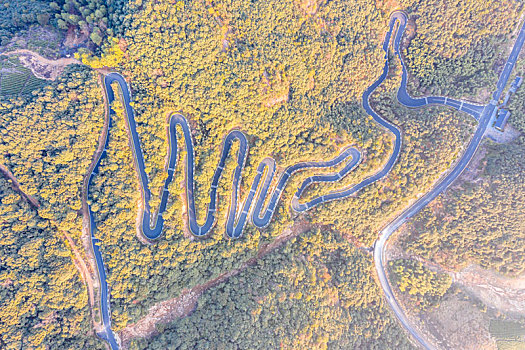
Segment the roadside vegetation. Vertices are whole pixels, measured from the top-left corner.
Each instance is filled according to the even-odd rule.
[[[409,259],[398,259],[389,262],[389,270],[393,277],[393,281],[398,289],[409,301],[417,311],[424,311],[431,307],[436,306],[451,286],[451,277],[445,273],[434,272],[424,266],[421,262]]]
[[[508,144],[497,144],[488,140],[483,144],[484,155],[476,167],[466,172],[455,186],[450,189],[445,196],[440,196],[432,206],[425,209],[415,218],[408,235],[400,239],[405,250],[451,268],[458,269],[474,263],[510,276],[521,276],[525,271],[525,192],[523,186],[523,169],[525,165],[525,156],[523,150],[525,146],[525,89],[521,88],[513,98],[511,106],[512,112],[508,127],[514,126],[522,134]]]
[[[103,344],[94,337],[86,290],[72,261],[71,252],[63,241],[54,225],[48,220],[41,217],[20,195],[13,190],[10,182],[0,176],[0,348],[5,349],[39,348],[54,349],[103,349]]]

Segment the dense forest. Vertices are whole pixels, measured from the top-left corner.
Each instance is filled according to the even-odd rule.
[[[326,8],[319,8],[316,19],[291,5],[272,3],[255,5],[235,3],[229,9],[196,3],[173,6],[147,3],[125,36],[123,69],[130,74],[135,98],[134,105],[151,188],[159,188],[164,178],[164,164],[167,147],[165,124],[167,111],[181,111],[190,119],[197,148],[196,180],[200,214],[204,212],[209,181],[217,163],[223,135],[235,126],[250,135],[251,149],[244,175],[244,184],[250,184],[259,161],[269,155],[276,158],[281,168],[301,160],[323,159],[345,145],[354,144],[366,152],[366,161],[336,188],[351,185],[378,170],[391,151],[391,137],[376,126],[358,106],[358,98],[371,79],[379,74],[377,63],[381,60],[379,41],[355,42],[360,32],[351,31],[351,27],[367,25],[379,38],[384,30],[389,13],[358,6],[350,17],[344,10],[349,4],[332,1]],[[299,174],[285,192],[275,220],[266,230],[258,231],[249,226],[242,240],[231,242],[223,238],[224,219],[221,215],[213,235],[203,240],[188,241],[184,229],[181,182],[183,171],[181,166],[170,188],[170,203],[165,217],[167,224],[164,236],[153,246],[144,245],[135,238],[136,204],[139,198],[124,122],[121,116],[116,118],[108,157],[103,161],[100,174],[93,187],[92,196],[109,271],[115,329],[119,329],[141,316],[154,302],[179,294],[182,288],[196,285],[238,266],[293,223],[294,217],[287,206],[294,190],[307,173]],[[394,75],[375,102],[380,112],[406,129],[403,154],[389,181],[371,187],[355,198],[331,203],[314,211],[311,216],[316,223],[334,224],[347,236],[356,237],[362,244],[371,245],[379,227],[405,203],[429,186],[460,152],[473,123],[465,117],[442,108],[414,112],[394,103],[392,94],[399,83]],[[219,200],[224,204],[229,198],[230,174],[222,178]],[[323,19],[334,27],[342,26],[338,36],[330,35],[317,22]],[[276,22],[268,9],[277,6],[284,23]],[[184,38],[168,45],[162,44],[165,36]],[[160,44],[164,61],[152,54]],[[342,59],[352,49],[356,62]],[[329,190],[331,186],[315,187],[309,193]],[[219,32],[227,21],[231,33]],[[305,52],[311,53],[306,64],[301,58]],[[370,45],[375,45],[375,55],[370,55]],[[275,33],[282,33],[279,42],[274,39]],[[297,42],[299,32],[306,36]],[[161,25],[153,32],[147,28]],[[252,23],[245,18],[259,19]],[[368,16],[376,11],[378,17]]]
[[[107,154],[92,185],[88,200],[94,213],[111,291],[112,328],[117,332],[144,316],[151,306],[240,266],[268,243],[303,224],[317,227],[256,262],[255,266],[204,294],[194,315],[166,326],[165,334],[153,340],[152,347],[208,348],[213,335],[222,348],[231,348],[230,338],[241,348],[260,348],[270,344],[286,347],[384,348],[385,342],[393,342],[395,348],[410,347],[386,308],[374,279],[370,257],[350,244],[369,247],[375,241],[378,230],[420,194],[426,192],[461,153],[476,123],[467,116],[439,106],[415,111],[400,106],[394,98],[400,79],[400,64],[393,59],[391,75],[371,101],[377,112],[403,129],[403,150],[388,178],[343,201],[332,202],[298,217],[288,206],[296,188],[313,170],[296,174],[285,191],[272,223],[262,231],[248,225],[241,240],[229,240],[224,237],[225,215],[230,196],[234,163],[229,161],[219,187],[219,219],[211,235],[198,240],[185,230],[184,166],[179,166],[171,184],[164,235],[152,243],[137,235],[136,220],[140,194],[122,108],[116,101]],[[166,120],[169,112],[180,111],[191,123],[196,153],[197,210],[201,216],[205,212],[210,180],[216,167],[224,134],[238,128],[248,135],[250,147],[240,196],[244,198],[260,161],[268,155],[276,159],[279,171],[300,161],[328,159],[350,144],[360,149],[365,157],[357,169],[338,183],[310,186],[305,198],[357,183],[380,169],[391,152],[392,136],[376,125],[360,106],[361,93],[381,74],[383,55],[381,45],[393,4],[341,0],[310,2],[271,0],[263,2],[221,1],[131,1],[69,0],[52,2],[49,22],[66,31],[87,32],[90,42],[78,57],[91,68],[112,67],[128,77],[152,194],[164,183],[167,148]],[[88,246],[82,233],[81,196],[83,180],[93,156],[104,121],[103,92],[95,72],[87,67],[75,67],[47,86],[16,97],[0,97],[0,162],[17,178],[23,191],[38,200],[40,208],[27,210],[46,227],[14,224],[14,232],[32,232],[45,256],[53,261],[55,253],[67,262],[68,287],[77,287],[67,302],[77,306],[72,331],[50,329],[38,339],[62,336],[64,347],[75,340],[84,345],[86,300],[66,246],[54,249],[62,243],[57,231],[68,232],[78,247]],[[399,2],[411,15],[412,38],[404,43],[413,91],[451,94],[458,98],[492,88],[498,74],[493,68],[505,39],[514,28],[523,4],[512,1],[427,1],[405,0]],[[477,253],[485,266],[497,266],[517,274],[523,255],[518,241],[511,238],[523,220],[514,216],[512,233],[491,232],[499,237],[477,251],[479,240],[471,223],[422,230],[406,245],[409,251],[438,259],[447,252],[455,252],[459,262]],[[505,149],[505,156],[487,158],[486,172],[493,171],[494,185],[488,186],[495,203],[507,203],[510,191],[519,192],[518,159],[522,138],[508,146],[489,145],[490,153]],[[437,297],[429,291],[436,286],[444,291],[448,282],[403,261],[392,266],[403,287],[408,275],[420,277],[413,296],[425,308]],[[487,197],[459,190],[449,206],[477,200],[460,209],[466,214]],[[11,206],[14,194],[3,191],[0,224],[17,215]],[[469,228],[471,244],[458,247],[469,239],[457,237]],[[504,263],[496,260],[500,246],[505,245]],[[54,264],[34,266],[35,271],[53,270]],[[521,213],[520,199],[515,195],[512,203]],[[16,325],[4,332],[20,335]],[[5,231],[5,247],[14,241]],[[148,344],[138,341],[133,346],[144,349]],[[31,14],[23,26],[35,23]],[[55,271],[42,276],[53,281]],[[154,209],[159,203],[155,196],[150,203]],[[513,111],[524,107],[513,101]],[[516,157],[508,155],[513,144]],[[48,310],[43,296],[41,310]]]
[[[0,0],[0,45],[6,45],[12,39],[15,34],[22,34],[32,25],[38,24],[43,25],[48,24],[49,20],[54,13],[49,1],[45,0],[19,0],[15,1],[7,0]]]
[[[38,210],[40,216],[53,221],[60,229],[69,232],[79,246],[83,246],[80,238],[82,227],[82,218],[79,212],[82,206],[80,197],[82,182],[95,149],[103,122],[104,109],[97,81],[97,75],[84,68],[77,67],[69,70],[55,82],[31,94],[0,100],[0,164],[6,166],[19,182],[24,192],[33,197],[41,204]]]
[[[479,93],[481,91],[490,91],[497,78],[493,71],[494,64],[506,58],[500,48],[503,44],[508,43],[507,36],[517,28],[524,2],[509,0],[491,0],[487,1],[471,0],[432,0],[418,1],[400,1],[406,5],[412,20],[409,25],[416,34],[410,41],[410,45],[405,50],[406,63],[412,78],[410,82],[415,94],[424,93],[439,94],[449,96],[467,96],[478,101],[487,103]]]
[[[88,37],[92,49],[108,42],[107,39],[115,35],[114,27],[118,28],[125,16],[127,1],[123,0],[103,1],[105,0],[60,0],[50,3],[50,7],[54,9],[57,13],[55,14],[54,19],[58,28],[65,30],[73,30]]]
[[[29,95],[33,90],[37,90],[46,84],[46,81],[35,77],[29,69],[23,66],[17,57],[12,57],[0,56],[0,96],[4,96],[12,98],[19,95]]]
[[[371,258],[356,248],[339,234],[328,230],[314,230],[292,239],[282,247],[261,259],[252,267],[229,279],[227,283],[211,288],[200,297],[197,308],[190,316],[168,325],[160,325],[161,335],[155,338],[136,342],[129,349],[163,349],[167,347],[179,349],[346,349],[413,349],[389,312],[372,276],[373,265]]]
[[[79,37],[85,36],[88,46],[96,52],[98,47],[110,41],[108,39],[120,33],[124,21],[129,20],[127,16],[128,6],[128,0],[114,0],[110,1],[100,0],[19,0],[15,1],[7,0],[0,0],[0,45],[9,44],[15,35],[24,36],[32,26],[52,26],[65,32],[72,31]],[[81,46],[86,46],[86,42]]]
[[[102,349],[102,343],[93,336],[90,311],[88,307],[86,290],[72,261],[70,250],[56,226],[50,221],[41,217],[20,194],[14,191],[10,182],[0,176],[0,349]]]

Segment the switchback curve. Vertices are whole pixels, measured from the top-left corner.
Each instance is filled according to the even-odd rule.
[[[182,129],[187,153],[186,162],[186,190],[188,203],[188,226],[193,235],[202,236],[209,232],[215,224],[217,186],[234,141],[239,141],[239,148],[233,180],[233,187],[226,227],[227,235],[231,238],[239,238],[251,212],[251,222],[258,228],[264,227],[270,222],[283,190],[287,182],[294,172],[309,168],[320,168],[331,167],[346,161],[344,168],[336,173],[309,177],[304,181],[295,194],[291,204],[292,208],[298,212],[305,211],[317,205],[333,200],[345,198],[388,175],[398,158],[401,147],[401,130],[393,124],[379,116],[370,106],[368,99],[387,77],[389,68],[388,51],[394,28],[398,25],[394,40],[394,49],[403,67],[402,81],[397,96],[399,102],[407,107],[416,108],[432,104],[445,105],[467,113],[479,120],[487,108],[469,102],[434,96],[418,98],[411,98],[406,90],[407,78],[406,68],[399,52],[399,46],[406,27],[407,17],[403,12],[394,12],[391,17],[389,28],[383,46],[385,53],[385,62],[381,76],[364,92],[362,99],[363,106],[376,122],[391,132],[394,138],[393,151],[384,167],[378,172],[358,184],[340,191],[329,193],[303,204],[299,203],[300,196],[312,182],[336,182],[354,169],[360,161],[360,152],[354,148],[343,149],[339,155],[327,162],[303,162],[287,168],[272,193],[266,208],[264,206],[275,171],[275,161],[270,158],[264,159],[259,165],[249,193],[242,205],[239,215],[237,208],[239,188],[242,172],[248,152],[248,143],[245,135],[239,131],[232,131],[225,138],[219,163],[212,179],[209,192],[210,200],[204,225],[198,225],[197,221],[193,191],[194,187],[194,148],[190,130],[186,119],[180,114],[171,114],[169,130],[170,156],[167,169],[168,176],[160,195],[161,203],[156,215],[152,215],[149,205],[151,194],[133,111],[130,105],[131,94],[125,79],[118,73],[107,74],[104,81],[109,105],[116,99],[110,84],[118,83],[129,129],[136,168],[139,175],[144,209],[140,229],[146,238],[154,239],[160,236],[164,222],[162,214],[166,208],[168,197],[168,186],[172,180],[177,162],[177,125]],[[101,305],[102,319],[105,331],[99,335],[108,341],[113,349],[119,349],[119,341],[111,329],[111,321],[109,305],[109,292],[106,279],[106,272],[95,235],[96,227],[93,214],[89,208],[92,243],[97,263],[101,288]],[[88,189],[92,179],[97,173],[100,162],[106,155],[105,150],[100,156],[88,182]],[[382,234],[380,241],[385,242],[389,235]],[[407,328],[423,345],[424,342]],[[387,299],[390,304],[391,294],[387,294]],[[115,112],[110,108],[110,118]],[[108,140],[106,136],[106,149]]]
[[[269,188],[275,174],[275,159],[265,158],[259,165],[250,190],[238,213],[239,192],[242,173],[248,154],[248,140],[242,131],[234,130],[225,136],[219,162],[211,181],[209,193],[210,200],[206,213],[205,223],[201,226],[197,222],[194,191],[195,183],[194,172],[195,162],[194,147],[189,124],[182,114],[172,114],[169,119],[169,159],[167,167],[167,177],[162,188],[160,196],[161,200],[159,208],[156,213],[152,213],[149,203],[151,196],[148,177],[145,170],[144,158],[136,126],[133,110],[130,105],[131,97],[124,78],[115,72],[105,76],[105,86],[109,104],[116,100],[110,84],[117,82],[120,87],[121,97],[126,110],[126,120],[128,124],[135,164],[139,177],[144,209],[141,220],[141,233],[149,239],[156,239],[161,235],[164,222],[162,215],[167,206],[169,193],[168,188],[173,179],[178,159],[178,150],[177,127],[181,127],[186,151],[185,174],[188,220],[188,227],[194,236],[203,236],[210,232],[216,223],[217,199],[217,189],[234,142],[238,141],[237,163],[232,181],[232,192],[229,212],[226,225],[226,232],[229,238],[240,238],[250,213],[252,222],[257,228],[262,228],[269,224],[284,189],[292,174],[298,171],[311,168],[324,168],[336,166],[345,161],[347,162],[340,172],[327,175],[308,177],[296,194],[297,198],[307,186],[314,182],[333,182],[342,178],[356,167],[362,157],[356,148],[345,148],[332,160],[321,162],[302,162],[285,169],[274,190],[270,193]],[[306,203],[305,207],[297,211],[304,211],[323,202],[321,196]],[[267,198],[271,194],[268,206],[263,208]],[[112,108],[109,115],[114,115]]]

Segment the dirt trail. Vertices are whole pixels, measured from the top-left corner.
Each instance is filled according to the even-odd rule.
[[[68,243],[70,248],[73,253],[72,259],[77,269],[80,273],[85,284],[87,288],[88,293],[89,305],[91,309],[95,303],[94,278],[92,270],[90,270],[77,246],[74,241],[68,233],[64,231],[56,229],[60,232]],[[93,318],[93,311],[92,316]]]
[[[28,201],[33,208],[38,208],[40,205],[38,201],[33,197],[27,194],[21,190],[20,185],[16,178],[4,165],[0,164],[0,173],[10,180],[14,190],[19,193],[24,198]]]
[[[118,333],[122,342],[123,349],[127,349],[130,343],[133,338],[145,338],[147,339],[159,334],[156,328],[156,324],[166,324],[172,322],[177,319],[188,316],[196,308],[199,297],[208,289],[227,281],[231,277],[236,275],[253,265],[261,258],[281,246],[292,238],[307,231],[310,227],[307,223],[299,221],[291,227],[287,229],[278,237],[273,241],[260,249],[254,257],[246,261],[238,268],[224,273],[204,284],[198,285],[188,290],[184,290],[181,295],[175,298],[169,299],[151,307],[147,315],[137,322],[129,325]]]
[[[43,57],[37,53],[26,49],[18,49],[8,52],[0,53],[0,55],[6,55],[8,56],[17,55],[21,63],[26,67],[30,69],[37,78],[54,81],[63,71],[66,66],[73,64],[82,64],[82,62],[74,58],[62,58],[55,60],[51,60]]]
[[[69,247],[73,253],[72,260],[80,274],[87,288],[89,301],[90,305],[93,305],[94,301],[93,278],[92,273],[91,273],[74,241],[68,233],[59,229],[53,221],[47,220],[54,226],[56,231],[62,235],[64,242],[68,242]],[[35,198],[27,194],[20,189],[20,185],[12,173],[4,166],[0,164],[0,174],[4,175],[8,179],[9,179],[14,190],[24,198],[34,210],[38,211],[39,203]]]

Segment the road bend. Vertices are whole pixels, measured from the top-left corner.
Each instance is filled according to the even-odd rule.
[[[472,113],[462,110],[470,114],[480,121],[478,126],[463,155],[450,172],[429,192],[419,199],[380,232],[379,238],[374,245],[374,262],[379,279],[387,301],[398,319],[403,326],[421,346],[427,349],[434,349],[433,345],[426,340],[419,330],[412,326],[409,320],[393,294],[392,289],[387,277],[386,267],[385,250],[389,238],[399,227],[416,214],[438,196],[465,170],[480,144],[502,94],[525,41],[525,24],[523,24],[510,55],[499,78],[496,89],[493,94],[493,98],[489,104],[483,107],[478,118]],[[394,45],[396,55],[403,64],[403,79],[398,94],[399,102],[413,108],[412,104],[422,104],[422,98],[415,99],[410,97],[406,91],[407,72],[398,48],[400,43],[397,39]],[[400,37],[405,28],[407,16],[400,12],[392,14],[392,21],[399,21]],[[480,111],[473,107],[477,105],[471,106],[472,111]]]
[[[353,194],[388,175],[396,162],[400,152],[402,140],[400,128],[380,116],[370,107],[369,98],[387,77],[389,68],[388,53],[390,41],[397,25],[393,44],[395,53],[403,65],[403,76],[397,97],[400,103],[411,108],[418,108],[431,104],[444,105],[469,114],[479,121],[479,125],[464,155],[452,171],[430,192],[419,200],[383,230],[375,244],[374,254],[376,267],[385,296],[401,323],[418,342],[428,349],[432,348],[410,324],[396,300],[387,279],[384,264],[384,250],[387,240],[395,230],[443,191],[465,168],[479,144],[498,100],[501,95],[525,38],[524,30],[521,31],[513,51],[515,59],[508,62],[502,74],[492,102],[486,106],[446,97],[432,96],[413,98],[406,92],[407,72],[399,51],[399,46],[406,26],[407,16],[402,12],[394,12],[391,17],[389,28],[383,46],[385,60],[381,76],[364,92],[362,100],[363,107],[375,120],[395,137],[393,151],[384,167],[378,172],[355,185],[317,197],[305,203],[300,202],[301,195],[313,183],[339,181],[356,168],[361,160],[361,154],[357,149],[350,147],[343,148],[332,160],[317,162],[302,162],[287,168],[281,174],[273,191],[270,187],[276,171],[275,159],[265,158],[259,165],[248,195],[241,204],[239,199],[240,185],[249,147],[245,134],[237,130],[232,131],[224,138],[220,159],[210,183],[208,207],[203,225],[199,225],[195,205],[194,186],[195,158],[193,141],[187,120],[180,114],[171,114],[169,121],[169,160],[166,167],[167,177],[159,195],[161,200],[158,210],[154,213],[149,206],[151,193],[133,110],[130,104],[132,100],[130,89],[123,76],[117,73],[110,73],[105,76],[104,83],[110,114],[110,123],[116,112],[110,107],[116,97],[111,85],[115,82],[119,87],[119,96],[124,106],[125,118],[130,134],[130,140],[136,170],[139,176],[143,204],[140,231],[148,239],[154,240],[161,235],[164,222],[162,215],[167,207],[169,194],[168,187],[173,179],[178,160],[178,129],[182,135],[187,156],[185,166],[188,228],[195,236],[203,236],[210,232],[216,223],[217,201],[217,188],[234,142],[239,142],[239,148],[236,155],[237,164],[232,181],[232,191],[225,231],[230,239],[240,238],[247,222],[261,229],[269,224],[288,181],[295,172],[315,168],[328,168],[344,164],[339,172],[308,177],[296,191],[291,202],[292,209],[297,212],[303,212],[323,203],[348,197]],[[109,343],[113,350],[120,348],[120,338],[111,330],[110,294],[104,262],[100,251],[94,214],[88,206],[92,247],[95,256],[100,285],[100,300],[103,329],[98,335]],[[105,150],[100,154],[87,185],[88,194],[92,179],[96,176],[109,144],[109,127],[106,136]]]

